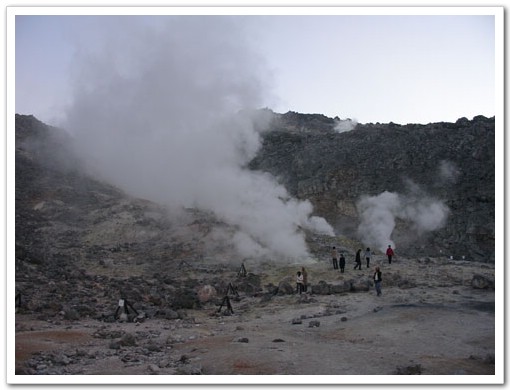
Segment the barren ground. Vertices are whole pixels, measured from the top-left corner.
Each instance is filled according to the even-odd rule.
[[[240,300],[232,301],[234,315],[217,314],[218,306],[211,303],[198,310],[188,310],[186,318],[177,320],[147,319],[140,323],[127,322],[105,323],[93,319],[41,321],[32,315],[16,314],[16,374],[117,375],[165,375],[188,374],[220,375],[365,375],[419,374],[426,375],[494,375],[495,327],[495,290],[474,289],[470,282],[473,274],[482,274],[494,278],[494,266],[467,262],[403,260],[390,265],[381,264],[383,273],[383,296],[377,297],[374,290],[328,295],[308,294],[275,296],[265,303],[260,297],[241,296]],[[322,280],[331,283],[362,274],[371,275],[373,270],[355,271],[349,266],[344,275],[330,269],[326,262],[308,266],[310,285]],[[416,281],[416,287],[406,288],[384,285],[385,276],[397,275]],[[265,282],[274,281],[287,272],[292,277],[298,266],[276,271],[265,270]],[[126,334],[134,336],[132,344],[112,346]],[[292,323],[299,318],[302,323]]]

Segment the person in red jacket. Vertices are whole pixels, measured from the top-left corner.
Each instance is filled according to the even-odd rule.
[[[387,254],[389,264],[391,264],[392,258],[394,256],[394,252],[392,248],[391,249],[391,245],[388,245],[388,247],[386,251],[386,256]]]

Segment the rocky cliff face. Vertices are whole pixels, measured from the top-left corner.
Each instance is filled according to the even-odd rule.
[[[391,235],[400,252],[409,255],[443,255],[494,262],[495,143],[494,118],[476,117],[471,120],[462,118],[454,123],[433,123],[425,125],[369,124],[353,124],[351,131],[338,132],[342,124],[339,120],[317,115],[304,115],[291,112],[283,115],[276,114],[269,130],[264,133],[262,148],[250,165],[252,169],[267,171],[278,177],[291,193],[298,198],[311,200],[317,213],[333,225],[337,233],[370,244],[360,227],[364,224],[377,224],[377,220],[363,221],[363,206],[359,200],[369,197],[373,204],[394,194],[394,198],[407,200],[397,204],[397,208],[407,208],[412,203],[415,214],[422,208],[422,218],[432,217],[439,206],[444,214],[444,219],[428,229],[419,229],[412,217],[393,210],[395,227]],[[391,212],[387,208],[380,212]]]

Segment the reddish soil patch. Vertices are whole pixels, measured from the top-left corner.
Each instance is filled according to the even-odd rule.
[[[82,331],[70,330],[50,330],[46,331],[38,331],[20,332],[15,335],[15,355],[16,367],[21,367],[25,362],[31,358],[34,353],[45,351],[60,350],[74,346],[83,345],[93,339],[90,335]]]

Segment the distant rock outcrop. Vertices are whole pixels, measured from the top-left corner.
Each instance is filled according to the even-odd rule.
[[[392,238],[396,242],[400,252],[410,256],[417,255],[450,256],[494,263],[495,215],[495,119],[477,116],[470,120],[462,118],[454,123],[406,124],[357,124],[352,131],[337,132],[335,126],[339,120],[323,116],[290,112],[285,114],[274,114],[274,119],[268,130],[263,133],[263,145],[257,156],[250,163],[250,168],[270,172],[280,180],[294,197],[311,200],[317,214],[325,218],[334,227],[337,234],[360,240],[358,229],[361,222],[357,203],[362,196],[376,196],[385,192],[400,194],[415,194],[440,200],[449,211],[445,225],[427,234],[419,234],[404,220],[397,218]]]

